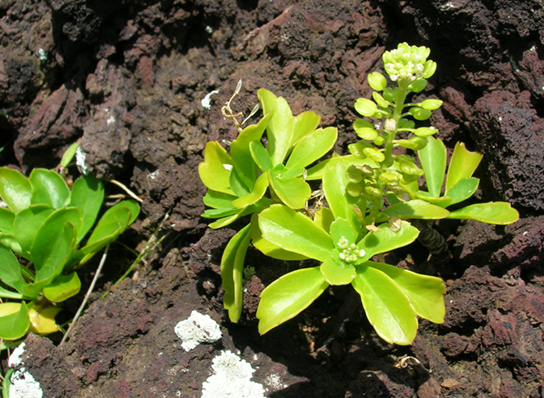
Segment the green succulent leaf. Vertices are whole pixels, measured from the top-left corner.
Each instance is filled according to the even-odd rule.
[[[71,194],[69,206],[78,208],[81,214],[82,224],[78,236],[77,245],[81,242],[95,223],[104,199],[104,188],[102,182],[93,176],[88,175],[78,178],[74,183]]]
[[[445,310],[444,296],[445,290],[444,283],[440,278],[419,274],[384,263],[374,262],[369,261],[363,265],[375,268],[385,273],[392,279],[408,298],[416,311],[417,315],[432,322],[440,324],[444,322]]]
[[[75,295],[79,292],[81,287],[81,283],[77,273],[73,272],[67,275],[60,275],[55,278],[48,286],[44,287],[43,292],[44,296],[51,302],[62,302]]]
[[[294,117],[294,122],[292,144],[293,146],[298,144],[301,139],[309,134],[315,130],[318,126],[322,116],[316,114],[311,111],[306,111]]]
[[[415,338],[417,332],[418,324],[416,313],[408,298],[394,281],[385,273],[378,269],[364,265],[359,265],[357,268],[357,276],[352,280],[352,285],[356,291],[360,294],[363,306],[368,319],[373,326],[380,337],[389,343],[403,345],[410,345]]]
[[[0,280],[7,285],[15,289],[20,293],[23,294],[24,288],[27,283],[24,278],[21,271],[21,266],[12,251],[0,244]],[[9,298],[9,294],[13,293],[6,290],[3,295],[0,291],[0,297],[4,297]]]
[[[443,186],[446,167],[446,149],[442,141],[433,137],[427,137],[428,143],[424,148],[418,151],[418,156],[425,174],[425,177],[428,189],[430,193],[433,197],[440,197],[442,185]]]
[[[249,146],[253,159],[258,166],[261,172],[265,173],[270,170],[274,167],[273,162],[268,152],[264,147],[260,141],[250,142]]]
[[[0,232],[2,232],[6,234],[12,234],[13,232],[13,224],[15,217],[15,213],[9,209],[1,207],[0,208]]]
[[[239,171],[246,185],[252,186],[258,176],[257,174],[258,170],[253,158],[249,147],[251,142],[260,141],[262,136],[272,117],[273,111],[263,117],[256,125],[251,125],[243,129],[238,136],[237,139],[232,142],[230,148],[230,154],[235,169]]]
[[[332,127],[326,127],[328,128],[316,130],[300,139],[294,148],[286,164],[287,169],[300,168],[304,168],[311,164],[323,156],[333,147],[337,137],[337,129]]]
[[[216,209],[232,208],[232,201],[236,200],[238,196],[231,195],[216,191],[211,190],[207,190],[207,191],[203,198],[203,201],[206,206]]]
[[[417,191],[417,193],[415,193],[416,198],[423,200],[426,202],[433,204],[440,207],[445,208],[451,204],[452,200],[451,196],[433,197],[430,193],[423,191]]]
[[[284,204],[294,209],[300,209],[305,207],[306,203],[310,196],[312,191],[308,183],[306,183],[302,177],[288,178],[286,179],[282,178],[282,172],[286,168],[282,165],[278,165],[269,173],[271,187]]]
[[[323,262],[320,267],[320,271],[327,282],[331,285],[345,285],[351,283],[356,276],[356,272],[355,267],[351,264],[336,260],[335,258],[331,257]]]
[[[220,218],[227,217],[231,216],[240,212],[240,209],[231,207],[231,208],[208,209],[201,215],[204,218]]]
[[[374,255],[391,251],[398,248],[406,246],[416,240],[419,234],[419,230],[406,221],[402,221],[401,229],[396,232],[392,230],[387,223],[379,225],[377,232],[368,232],[365,236],[357,245],[358,248],[365,250],[366,254],[358,263],[360,264],[369,259]]]
[[[33,169],[29,177],[29,181],[32,187],[32,191],[31,204],[45,204],[57,209],[65,206],[70,196],[70,189],[64,180],[57,172],[45,169],[38,168]]]
[[[228,153],[224,150],[218,142],[214,141],[207,143],[204,152],[204,162],[200,163],[198,169],[200,178],[206,187],[215,191],[221,192],[232,195],[236,195],[235,194],[230,185],[230,172],[233,163],[231,158]]]
[[[505,225],[511,224],[519,219],[519,214],[516,209],[512,208],[510,204],[506,202],[490,202],[484,203],[470,205],[452,212],[447,218],[452,219],[471,219],[490,224]]]
[[[0,303],[0,339],[11,340],[16,340],[25,336],[30,327],[30,322],[27,305],[23,302],[21,303]]]
[[[254,213],[252,216],[250,225],[251,239],[252,244],[265,255],[272,258],[288,261],[296,261],[305,260],[309,258],[304,255],[288,251],[283,249],[279,246],[267,240],[262,237],[262,233],[259,227],[258,222],[258,214]]]
[[[252,191],[248,194],[237,199],[231,202],[233,206],[239,209],[247,207],[259,201],[264,195],[269,185],[269,179],[267,174],[261,174],[256,181]]]
[[[231,238],[223,254],[221,262],[221,272],[223,288],[225,292],[224,299],[224,306],[228,311],[231,322],[237,323],[241,315],[243,302],[243,268],[246,254],[251,238],[250,229],[250,225],[247,225]]]
[[[0,196],[2,199],[15,214],[31,205],[32,189],[31,184],[25,176],[18,171],[5,167],[0,167]]]
[[[238,169],[233,167],[230,173],[229,180],[229,184],[231,188],[234,192],[237,197],[242,197],[251,193],[251,188],[255,181],[247,181],[243,175],[238,171]]]
[[[79,212],[76,208],[66,208],[57,210],[48,217],[38,230],[30,251],[31,257],[36,270],[36,282],[53,279],[61,273],[64,265],[74,250],[77,234],[77,229],[81,224]]]
[[[366,209],[366,201],[361,197],[352,197],[347,193],[346,188],[350,182],[347,177],[348,168],[352,165],[375,164],[371,161],[358,159],[354,156],[340,157],[332,158],[325,169],[323,175],[323,189],[330,208],[335,218],[342,218],[351,223],[357,231],[362,227],[362,222],[357,216],[353,210],[353,206],[356,205],[362,210]]]
[[[327,232],[330,232],[330,227],[333,221],[334,221],[334,217],[330,209],[326,207],[322,207],[315,211],[314,221],[316,224]]]
[[[454,149],[450,162],[446,182],[446,192],[453,188],[460,180],[471,177],[474,172],[477,168],[483,156],[483,155],[477,152],[471,152],[467,150],[464,143],[457,142]]]
[[[318,298],[329,285],[324,278],[318,267],[300,269],[292,272],[281,277],[265,288],[261,295],[261,300],[259,304],[256,316],[259,320],[259,324],[258,328],[261,335],[266,333],[277,326],[294,317],[310,305],[314,300]]]
[[[451,204],[455,204],[463,201],[471,197],[475,192],[478,187],[479,183],[479,179],[472,177],[468,177],[458,180],[457,182],[451,189],[447,190],[445,194],[451,197]]]
[[[337,246],[339,241],[343,239],[346,240],[350,243],[354,243],[357,239],[358,232],[354,229],[353,225],[346,220],[342,218],[336,218],[330,225],[330,235],[333,241]]]
[[[16,214],[13,224],[13,235],[17,241],[22,251],[18,253],[29,260],[29,253],[36,234],[39,228],[44,222],[55,210],[55,209],[47,205],[32,205]]]
[[[267,127],[268,149],[273,165],[282,164],[291,148],[293,140],[294,119],[290,108],[286,100],[281,97],[277,97],[272,93],[264,89],[260,89],[257,94],[264,112],[262,113],[267,114],[273,111],[274,113]]]
[[[398,217],[402,219],[441,219],[446,218],[450,215],[449,211],[441,207],[420,199],[415,199],[410,201],[397,203],[385,209],[383,213],[390,217]]]
[[[72,161],[76,154],[77,150],[79,146],[78,142],[74,142],[68,147],[64,153],[60,162],[60,166],[65,169],[66,168],[67,168]]]
[[[333,247],[333,243],[329,235],[309,218],[283,205],[274,205],[269,208],[262,211],[259,216],[259,227],[262,233],[263,238],[277,245],[285,250],[301,254],[307,257],[319,260],[324,261],[330,257]]]

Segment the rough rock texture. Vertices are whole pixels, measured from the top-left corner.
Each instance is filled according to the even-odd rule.
[[[201,397],[203,382],[210,376],[212,359],[225,349],[236,353],[256,369],[252,380],[264,385],[268,397],[516,397],[544,396],[544,283],[543,274],[544,212],[543,114],[544,104],[544,8],[539,0],[468,1],[300,0],[220,0],[72,1],[8,0],[0,3],[0,165],[13,165],[28,173],[33,167],[55,167],[67,146],[79,139],[88,170],[102,178],[119,180],[143,198],[142,215],[123,240],[140,251],[159,224],[166,239],[130,279],[115,287],[104,300],[96,300],[133,257],[118,247],[88,309],[65,346],[57,346],[59,338],[28,337],[24,365],[41,384],[45,397]],[[257,102],[255,91],[262,86],[287,99],[295,114],[311,109],[322,115],[321,125],[339,127],[338,153],[356,138],[352,130],[354,100],[371,95],[365,75],[381,68],[381,54],[402,41],[430,47],[439,67],[422,96],[442,99],[444,104],[431,121],[450,149],[459,139],[485,155],[477,175],[481,180],[478,199],[510,201],[522,214],[521,221],[508,227],[443,220],[439,226],[453,249],[454,260],[439,272],[446,279],[447,320],[442,326],[421,321],[419,334],[412,347],[389,346],[377,337],[349,289],[332,288],[297,318],[259,337],[254,316],[261,290],[290,266],[249,249],[247,263],[256,270],[249,278],[241,323],[232,325],[223,312],[220,267],[222,251],[236,228],[213,231],[201,217],[204,191],[197,170],[207,140],[232,141],[238,133],[230,120],[220,114],[241,78],[244,86],[231,107],[247,116]],[[217,344],[205,344],[185,353],[173,330],[194,308],[222,323],[223,338]],[[409,254],[423,270],[427,265],[422,247],[412,246],[396,256],[401,260]],[[202,107],[201,100],[215,89],[209,111]],[[90,279],[92,263],[81,272],[84,283]],[[114,185],[106,184],[108,195],[123,193]],[[69,317],[78,303],[70,302],[64,316]],[[359,308],[345,322],[349,308]]]

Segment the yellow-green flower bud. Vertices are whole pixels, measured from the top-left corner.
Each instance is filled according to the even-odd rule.
[[[412,107],[409,111],[409,112],[416,120],[420,120],[420,121],[429,119],[432,114],[432,112],[426,109],[424,109],[420,107]]]
[[[372,73],[368,75],[367,79],[371,88],[377,91],[382,91],[386,88],[387,84],[386,78],[380,73],[378,72],[372,72]]]
[[[415,122],[412,120],[407,119],[405,118],[401,118],[398,123],[397,128],[402,129],[411,129],[415,128]]]
[[[370,186],[365,186],[365,188],[364,188],[367,193],[375,197],[379,197],[378,198],[383,196],[383,192],[380,190],[374,187]]]
[[[385,158],[384,154],[378,150],[374,148],[365,148],[364,150],[363,148],[363,153],[369,158],[375,161],[376,162],[382,162]]]
[[[438,129],[435,128],[431,126],[432,127],[423,127],[419,128],[414,131],[414,134],[419,137],[427,137],[432,135],[438,132]]]
[[[363,116],[369,117],[374,116],[374,115],[378,109],[377,104],[374,102],[368,99],[363,98],[359,98],[354,105],[355,110],[360,114]]]
[[[378,146],[380,146],[384,144],[385,138],[383,136],[379,135],[378,136],[374,138],[373,143]]]
[[[419,105],[423,108],[432,111],[437,109],[441,107],[443,103],[443,101],[436,99],[429,99],[425,100]]]
[[[426,88],[427,84],[427,80],[423,79],[420,79],[413,82],[408,86],[409,90],[415,93],[423,91]]]
[[[380,174],[379,179],[387,184],[395,184],[399,182],[401,178],[401,176],[397,173],[393,171],[388,171]]]
[[[355,131],[359,137],[365,140],[372,141],[378,136],[378,132],[376,131],[371,123],[362,119],[358,119],[354,122],[353,127]]]
[[[383,96],[377,92],[373,92],[372,95],[374,100],[378,105],[379,106],[383,108],[387,108],[391,105],[393,105],[393,104],[385,100]]]
[[[436,62],[429,60],[424,64],[424,68],[423,77],[426,79],[430,78],[435,72],[437,68],[437,66]]]
[[[363,178],[363,172],[359,169],[353,165],[349,167],[347,171],[346,176],[349,181],[353,183],[359,183]]]
[[[346,190],[349,195],[353,197],[357,197],[361,195],[362,191],[362,188],[360,184],[352,183],[348,183],[346,187]]]

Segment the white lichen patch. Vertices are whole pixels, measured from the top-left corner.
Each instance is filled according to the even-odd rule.
[[[76,165],[82,174],[86,175],[87,173],[86,158],[87,154],[78,146],[76,150]]]
[[[22,363],[22,359],[21,357],[24,352],[25,343],[23,342],[18,346],[14,349],[9,358],[8,365],[8,366],[13,368],[18,366]]]
[[[265,398],[263,386],[250,380],[254,371],[250,364],[233,353],[229,351],[223,351],[221,354],[213,359],[212,364],[213,373],[203,384],[202,398]]]
[[[11,376],[10,380],[11,384],[9,394],[10,398],[43,398],[43,392],[40,385],[29,372],[27,372],[23,366],[20,369],[15,371]],[[25,343],[23,343],[16,348],[15,348],[9,358],[8,365],[13,368],[22,365],[22,355],[24,352]]]
[[[22,370],[14,372],[11,377],[11,385],[9,393],[9,398],[43,398],[43,392],[39,383],[33,377],[30,373],[26,372],[23,367]]]
[[[209,93],[201,100],[201,104],[203,108],[207,110],[211,109],[211,96],[215,94],[217,94],[220,92],[217,90],[213,90],[213,91]]]
[[[193,310],[189,318],[186,320],[180,322],[176,325],[175,330],[176,335],[182,340],[182,347],[187,351],[194,349],[199,343],[212,343],[220,339],[222,335],[219,325],[208,315],[204,315],[194,310]]]

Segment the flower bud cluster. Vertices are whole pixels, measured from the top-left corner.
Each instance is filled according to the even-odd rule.
[[[356,262],[360,259],[364,257],[366,253],[364,249],[359,249],[354,243],[350,243],[345,237],[342,237],[336,245],[340,251],[338,257],[343,261],[352,264]]]
[[[403,80],[413,81],[421,79],[427,79],[433,75],[436,69],[436,62],[427,59],[430,53],[430,49],[426,47],[409,46],[407,43],[402,43],[394,50],[386,52],[382,56],[384,63],[385,69],[392,81]]]

